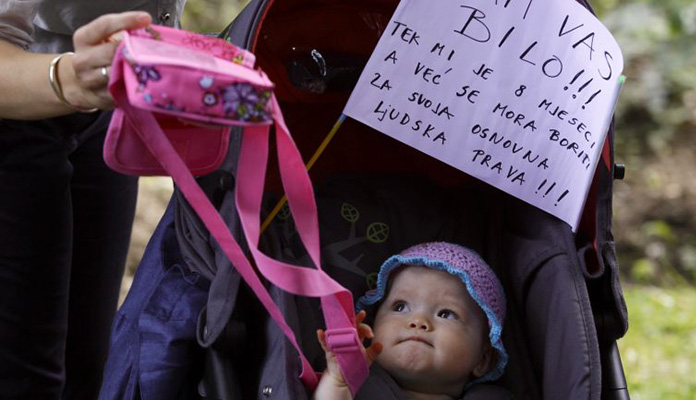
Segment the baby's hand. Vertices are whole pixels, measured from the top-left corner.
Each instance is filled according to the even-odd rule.
[[[317,337],[322,348],[325,351],[327,364],[327,368],[324,374],[329,376],[323,376],[321,381],[324,382],[327,378],[331,378],[332,384],[336,389],[342,388],[348,391],[347,385],[337,362],[335,354],[330,351],[326,343],[325,332],[321,329],[317,331]],[[368,366],[372,364],[383,349],[382,343],[378,342],[374,342],[368,347],[364,347],[364,340],[374,338],[374,334],[370,326],[363,322],[366,316],[366,312],[362,309],[356,316],[356,326],[361,344],[363,344],[362,351],[366,358]]]

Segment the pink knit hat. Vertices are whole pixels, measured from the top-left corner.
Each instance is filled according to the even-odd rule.
[[[356,308],[360,310],[378,303],[385,297],[391,272],[401,266],[423,266],[447,272],[460,278],[465,285],[469,293],[486,315],[489,323],[489,338],[492,346],[498,354],[497,364],[489,373],[474,382],[491,381],[497,379],[502,375],[508,357],[502,342],[501,337],[506,310],[506,301],[502,286],[496,275],[486,263],[478,254],[471,250],[455,244],[443,242],[433,242],[413,246],[396,255],[392,256],[383,263],[378,274],[377,287],[358,300]]]

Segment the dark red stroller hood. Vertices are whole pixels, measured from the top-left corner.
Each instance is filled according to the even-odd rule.
[[[311,51],[316,49],[335,58],[340,55],[339,63],[345,63],[347,57],[355,64],[366,61],[386,26],[398,2],[393,0],[366,1],[266,0],[251,3],[226,35],[257,54],[260,66],[277,85],[277,92],[292,132],[303,154],[307,157],[312,154],[338,117],[346,102],[351,88],[323,93],[311,93],[293,86],[288,70],[288,63],[310,57]],[[312,174],[315,182],[339,172],[386,172],[423,173],[445,184],[457,184],[469,178],[459,171],[411,150],[405,146],[374,134],[370,129],[353,122],[342,128],[336,141],[324,155]],[[603,243],[611,240],[611,197],[614,172],[613,137],[613,124],[604,145],[601,162],[596,171],[594,182],[588,197],[577,236],[579,244],[590,242],[593,248],[585,254],[589,274],[601,275],[605,268]],[[384,157],[384,143],[388,143],[389,155]],[[585,0],[577,1],[591,9]],[[361,155],[359,163],[355,155]]]

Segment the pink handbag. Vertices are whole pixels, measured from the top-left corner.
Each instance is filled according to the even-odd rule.
[[[220,215],[195,181],[194,176],[211,172],[219,166],[227,154],[231,125],[244,126],[238,161],[236,203],[245,238],[259,272],[273,284],[293,294],[320,298],[325,318],[327,344],[335,354],[351,391],[355,394],[369,373],[355,326],[354,306],[351,293],[321,270],[318,220],[313,188],[300,154],[285,124],[270,81],[262,71],[253,68],[255,56],[222,40],[164,27],[150,27],[125,33],[113,62],[109,89],[117,104],[104,146],[104,158],[109,166],[120,172],[137,175],[169,175],[235,267],[298,351],[303,368],[300,378],[312,390],[316,387],[318,376],[304,357],[293,332]],[[275,126],[278,161],[281,179],[300,236],[316,268],[293,266],[268,257],[259,250],[261,202],[265,180],[271,124]]]
[[[217,38],[211,38],[180,30],[152,27],[126,33],[113,63],[111,87],[115,84],[124,85],[127,101],[134,107],[151,112],[181,157],[194,175],[203,175],[214,171],[226,157],[229,142],[230,126],[248,123],[272,123],[269,100],[273,85],[261,71],[252,69],[255,61],[254,55]],[[159,163],[136,134],[132,122],[125,118],[123,110],[117,108],[114,112],[105,145],[105,161],[113,170],[134,175],[167,175]]]

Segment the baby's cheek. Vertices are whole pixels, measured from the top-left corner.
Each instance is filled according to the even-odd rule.
[[[385,321],[381,319],[376,320],[372,327],[373,337],[372,341],[374,342],[378,341],[384,344],[388,342],[390,336],[390,332],[394,332],[394,327],[390,326],[389,321]]]

